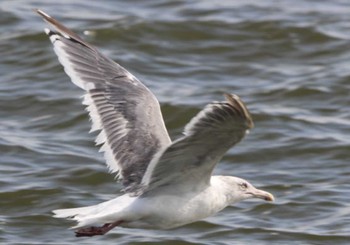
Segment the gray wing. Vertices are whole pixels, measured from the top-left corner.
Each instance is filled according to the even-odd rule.
[[[177,140],[154,158],[148,168],[143,178],[142,183],[146,192],[159,187],[171,185],[173,189],[177,185],[184,185],[188,188],[203,188],[210,184],[210,180],[212,172],[215,166],[227,150],[240,141],[245,135],[247,130],[253,127],[253,122],[249,112],[238,96],[231,94],[225,94],[227,101],[223,102],[215,102],[208,105],[187,124],[184,131],[185,136]]]
[[[86,91],[83,102],[86,106],[92,121],[91,131],[100,130],[100,134],[96,138],[96,145],[102,144],[100,151],[103,151],[109,170],[122,179],[126,190],[132,191],[133,187],[139,185],[149,163],[156,153],[171,144],[161,113],[159,103],[153,94],[136,78],[118,64],[99,53],[96,48],[82,40],[79,36],[42,11],[36,10],[42,17],[55,28],[57,32],[45,29],[50,38],[60,62],[73,83]]]

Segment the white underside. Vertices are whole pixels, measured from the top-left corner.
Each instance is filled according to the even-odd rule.
[[[212,185],[205,189],[197,193],[192,192],[182,193],[176,193],[171,190],[164,190],[148,197],[131,197],[127,194],[97,205],[79,208],[55,210],[55,217],[60,218],[66,218],[74,220],[79,223],[73,229],[89,226],[99,226],[108,223],[112,223],[118,221],[123,221],[120,226],[134,228],[167,229],[172,228],[193,222],[207,217],[218,212],[230,204],[241,200],[227,200],[227,197],[223,191],[222,181],[215,175],[212,179]]]

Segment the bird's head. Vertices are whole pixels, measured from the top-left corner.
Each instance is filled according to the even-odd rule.
[[[229,185],[229,195],[232,202],[233,203],[247,199],[253,198],[257,198],[262,199],[266,201],[274,201],[274,196],[270,193],[256,188],[246,180],[240,178],[234,177],[225,176],[224,178],[225,182]]]

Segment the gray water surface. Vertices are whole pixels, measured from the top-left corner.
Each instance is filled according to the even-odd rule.
[[[350,54],[350,2],[345,0],[324,1],[320,0],[268,1],[237,0],[233,1],[140,1],[83,1],[5,0],[0,2],[0,224],[0,244],[264,244],[348,244],[350,240]],[[32,8],[40,8],[66,24],[107,55],[125,67],[147,85],[160,101],[167,127],[173,139],[179,137],[185,124],[209,102],[223,99],[223,92],[237,93],[252,111],[255,127],[240,144],[229,151],[215,170],[216,174],[235,175],[246,179],[255,185],[274,194],[276,203],[267,203],[255,200],[243,202],[227,208],[213,217],[177,229],[165,231],[117,228],[104,237],[76,238],[68,227],[73,223],[52,218],[50,210],[96,204],[119,195],[120,186],[108,172],[102,156],[94,145],[94,134],[88,134],[90,123],[80,99],[83,92],[72,84],[60,65],[43,30],[47,25],[33,12]]]

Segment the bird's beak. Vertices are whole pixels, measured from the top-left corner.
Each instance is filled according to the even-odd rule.
[[[274,196],[270,193],[262,190],[256,189],[253,191],[249,193],[253,196],[253,197],[262,199],[266,201],[274,201]]]

